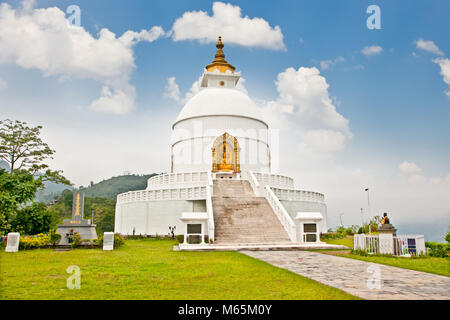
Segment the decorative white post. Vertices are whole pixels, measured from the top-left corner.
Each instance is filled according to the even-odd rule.
[[[103,250],[106,251],[110,251],[114,249],[114,233],[112,232],[104,232],[103,241]]]
[[[6,252],[18,252],[19,250],[20,234],[18,233],[8,233],[7,238],[7,245],[5,249]]]

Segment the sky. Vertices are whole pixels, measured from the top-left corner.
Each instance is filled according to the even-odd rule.
[[[279,130],[279,165],[275,172],[295,177],[298,188],[325,193],[327,203],[329,226],[339,226],[341,213],[343,225],[359,224],[371,216],[388,212],[400,232],[425,233],[427,239],[440,241],[450,224],[450,31],[450,1],[241,1],[221,2],[199,1],[56,1],[0,1],[0,119],[16,119],[43,126],[43,137],[56,152],[54,159],[49,161],[52,168],[61,170],[77,187],[129,172],[138,174],[169,171],[171,125],[187,100],[199,90],[198,81],[206,65],[214,59],[216,38],[222,35],[226,59],[241,72],[240,89],[248,93],[262,111],[272,129]],[[376,4],[379,9],[366,11]],[[366,187],[370,191],[368,205]]]

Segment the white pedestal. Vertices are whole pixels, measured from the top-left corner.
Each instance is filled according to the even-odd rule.
[[[379,233],[379,253],[382,254],[394,254],[394,249],[393,234],[391,233]]]
[[[5,249],[6,252],[18,252],[19,250],[20,234],[18,233],[8,233],[7,238],[7,245]]]
[[[103,241],[103,250],[106,251],[110,251],[114,249],[114,233],[112,232],[104,232]]]

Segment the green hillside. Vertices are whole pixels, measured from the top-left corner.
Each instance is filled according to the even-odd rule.
[[[157,174],[145,174],[143,175],[126,175],[114,177],[107,179],[95,184],[91,182],[90,186],[84,189],[85,193],[87,197],[101,197],[106,198],[115,199],[118,194],[129,191],[142,190],[147,187],[147,180],[151,177]]]

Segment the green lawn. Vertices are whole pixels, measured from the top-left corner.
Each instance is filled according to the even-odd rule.
[[[361,260],[370,262],[383,264],[392,266],[402,268],[431,273],[447,276],[450,276],[450,258],[424,257],[413,258],[399,257],[371,256],[362,256],[354,254],[341,255],[345,257]]]
[[[338,253],[336,252],[328,252],[331,254],[338,255],[349,258],[388,265],[408,269],[432,273],[446,276],[450,276],[450,258],[423,257],[413,258],[381,256],[362,256],[355,254],[351,254],[349,250]],[[353,236],[348,236],[346,238],[340,239],[322,240],[327,243],[344,245],[350,248],[353,248]],[[327,253],[327,251],[323,249],[323,253]]]
[[[67,252],[54,252],[50,249],[21,251],[17,253],[0,252],[0,299],[357,299],[343,291],[329,287],[237,252],[174,252],[171,247],[177,242],[166,240],[127,240],[124,246],[109,252],[98,249],[78,249]],[[69,275],[65,270],[69,265],[78,265],[81,269],[81,289],[68,290],[65,284]]]
[[[345,238],[339,239],[330,239],[320,240],[329,244],[342,245],[347,246],[345,247],[353,248],[354,242],[353,240],[353,236],[346,236]]]

